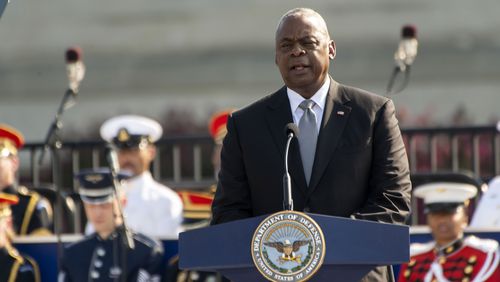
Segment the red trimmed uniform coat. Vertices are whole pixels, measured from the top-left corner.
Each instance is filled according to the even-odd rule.
[[[449,246],[438,250],[435,246],[435,242],[431,242],[426,244],[411,244],[411,258],[409,263],[402,265],[399,275],[399,282],[411,281],[416,282],[443,282],[448,281],[452,282],[456,281],[465,282],[471,281],[478,282],[500,282],[500,272],[499,263],[500,259],[498,241],[487,239],[480,239],[474,236],[470,236],[463,239],[458,240]]]

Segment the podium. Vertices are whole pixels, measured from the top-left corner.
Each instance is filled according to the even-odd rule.
[[[372,269],[377,266],[397,264],[409,261],[409,226],[380,223],[369,221],[314,214],[307,214],[321,226],[325,239],[326,251],[323,264],[319,271],[308,281],[328,281],[357,282]],[[186,269],[204,271],[217,271],[231,280],[236,282],[257,281],[267,281],[254,266],[251,254],[251,241],[257,226],[269,215],[265,215],[189,231],[181,233],[179,239],[180,269]]]

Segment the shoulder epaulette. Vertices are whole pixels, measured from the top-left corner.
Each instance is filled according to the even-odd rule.
[[[24,186],[19,186],[17,189],[18,193],[24,196],[32,196],[37,195],[37,193],[31,190]]]
[[[480,250],[487,253],[496,251],[499,247],[499,243],[495,240],[489,239],[481,239],[477,237],[473,236],[467,236],[464,241],[464,245]]]

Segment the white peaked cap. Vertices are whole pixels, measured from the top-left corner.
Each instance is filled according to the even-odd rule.
[[[118,133],[121,129],[125,128],[129,134],[136,135],[149,136],[152,143],[160,139],[162,135],[163,131],[161,125],[156,121],[152,119],[141,116],[135,115],[121,115],[109,119],[103,123],[100,129],[100,134],[103,139],[110,142],[116,137]]]
[[[470,184],[461,183],[445,182],[440,182],[438,183],[431,183],[422,185],[415,188],[414,194],[415,196],[424,200],[424,204],[445,203],[463,203],[468,200],[476,196],[477,192],[477,188]]]

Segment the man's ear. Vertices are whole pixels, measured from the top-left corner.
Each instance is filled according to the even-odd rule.
[[[149,145],[148,148],[147,148],[150,159],[153,160],[155,158],[156,154],[156,146],[152,145]]]
[[[331,39],[328,45],[329,51],[329,57],[332,61],[335,58],[336,54],[336,46],[334,41],[332,40]]]

